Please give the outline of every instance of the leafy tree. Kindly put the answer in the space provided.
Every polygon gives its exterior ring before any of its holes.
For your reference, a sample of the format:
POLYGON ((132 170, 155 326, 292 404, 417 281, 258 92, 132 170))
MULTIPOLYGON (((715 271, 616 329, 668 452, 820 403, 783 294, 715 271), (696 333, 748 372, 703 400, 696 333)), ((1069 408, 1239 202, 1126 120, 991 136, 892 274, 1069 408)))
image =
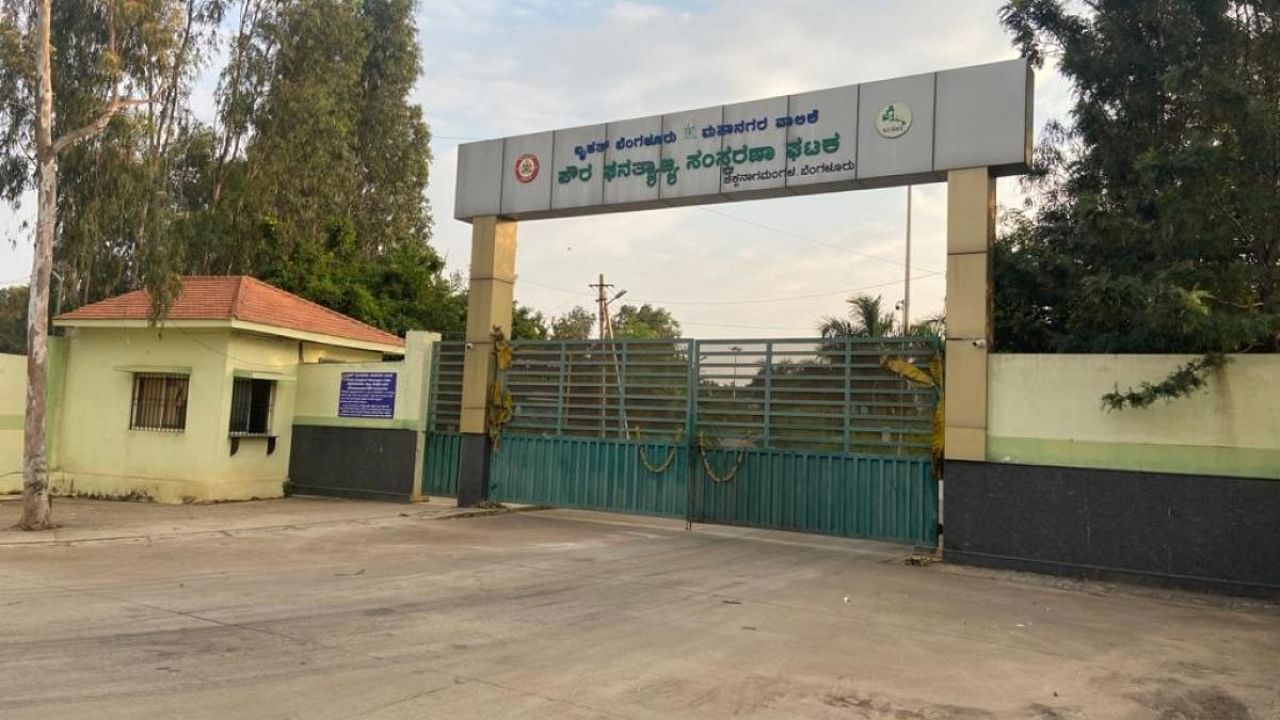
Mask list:
POLYGON ((434 252, 424 252, 421 245, 405 244, 394 248, 375 259, 367 258, 357 243, 353 222, 345 221, 330 225, 323 243, 300 243, 291 247, 274 241, 277 226, 269 221, 263 225, 264 247, 280 253, 281 257, 270 257, 266 281, 394 333, 402 334, 411 329, 427 328, 448 333, 462 333, 465 327, 466 296, 460 287, 442 276, 443 262, 434 252))
POLYGON ((218 102, 217 122, 219 134, 210 187, 210 199, 215 205, 221 201, 223 190, 232 174, 243 169, 242 164, 236 162, 252 130, 252 123, 269 83, 277 45, 277 34, 267 30, 279 22, 279 13, 286 4, 283 0, 239 0, 236 29, 228 44, 228 60, 220 74, 216 94, 218 102))
MULTIPOLYGON (((1076 12, 1057 0, 1011 0, 1001 14, 1023 54, 1039 65, 1052 55, 1074 87, 1075 101, 1070 126, 1052 126, 1042 144, 1030 185, 1036 199, 1028 209, 1011 214, 1010 227, 996 247, 995 337, 1003 350, 1043 352, 1215 352, 1280 351, 1280 13, 1270 0, 1099 0, 1076 12)), ((1175 397, 1198 386, 1184 377, 1178 382, 1149 385, 1175 397)), ((1191 371, 1197 377, 1217 366, 1200 360, 1191 371)))
POLYGON ((368 50, 361 70, 358 103, 359 115, 356 126, 357 154, 362 191, 355 212, 357 232, 379 250, 403 244, 425 245, 430 236, 430 216, 425 197, 431 157, 429 131, 420 107, 407 101, 422 70, 414 18, 415 0, 362 0, 361 13, 368 50))
MULTIPOLYGON (((411 0, 314 0, 278 2, 251 30, 261 37, 244 39, 246 68, 231 71, 230 76, 258 78, 233 97, 234 85, 223 93, 223 116, 250 132, 243 160, 243 173, 232 214, 251 227, 270 217, 275 220, 277 241, 287 245, 321 242, 331 224, 350 220, 359 251, 371 258, 408 243, 425 249, 430 233, 430 215, 425 199, 430 157, 429 133, 420 108, 408 100, 421 68, 411 0), (246 96, 252 97, 246 119, 242 119, 246 96)), ((237 260, 252 268, 255 257, 247 255, 237 260)))
POLYGON ((576 306, 569 311, 551 321, 552 337, 565 340, 582 340, 590 338, 592 331, 596 325, 596 317, 582 306, 576 306))
POLYGON ((89 132, 59 153, 58 220, 54 262, 64 280, 69 305, 92 301, 145 283, 163 289, 165 241, 172 220, 189 209, 181 204, 184 171, 172 165, 199 130, 188 112, 191 82, 212 48, 215 30, 223 15, 226 0, 149 0, 145 2, 66 0, 52 4, 52 44, 60 50, 52 55, 51 71, 55 80, 54 113, 58 126, 86 128, 89 132), (104 83, 112 72, 132 96, 109 117, 102 114, 104 83))
MULTIPOLYGON (((268 89, 253 119, 253 135, 245 153, 246 176, 236 198, 239 232, 250 232, 263 221, 273 224, 271 256, 241 259, 277 272, 270 264, 292 256, 296 246, 323 243, 332 225, 349 222, 355 227, 354 216, 361 192, 358 125, 360 117, 361 72, 369 49, 355 5, 343 0, 312 0, 291 4, 269 28, 277 47, 268 89)), ((372 240, 353 233, 349 239, 359 247, 372 240)))
POLYGON ((541 312, 517 303, 513 308, 512 329, 512 339, 545 340, 549 338, 549 331, 545 318, 541 312))
POLYGON ((822 337, 830 338, 841 337, 880 337, 894 334, 894 313, 884 311, 882 296, 872 296, 860 294, 850 298, 846 301, 850 307, 848 319, 830 316, 821 319, 819 330, 822 337))
POLYGON ((646 303, 640 306, 623 305, 612 318, 612 328, 614 336, 618 338, 642 338, 646 339, 669 338, 677 338, 681 336, 680 324, 667 309, 646 303))
POLYGON ((429 133, 420 108, 408 100, 421 68, 411 0, 242 0, 240 19, 219 87, 219 119, 224 137, 195 164, 204 165, 211 204, 208 211, 192 215, 177 238, 184 272, 251 273, 395 333, 419 326, 450 333, 462 331, 466 303, 459 284, 443 277, 444 262, 429 244, 431 219, 425 196, 430 163, 429 133))
POLYGON ((26 354, 26 336, 28 293, 25 286, 0 288, 0 353, 15 354, 26 354))
MULTIPOLYGON (((301 277, 300 269, 279 266, 295 260, 304 264, 330 253, 331 229, 351 225, 356 253, 349 258, 391 266, 392 282, 378 303, 347 303, 361 319, 398 332, 413 318, 432 318, 432 327, 450 328, 457 301, 429 242, 430 212, 424 198, 430 158, 428 129, 408 96, 421 69, 411 0, 170 0, 168 55, 130 83, 151 92, 133 111, 116 114, 100 135, 68 149, 60 158, 61 176, 55 264, 66 281, 68 308, 148 284, 162 313, 180 274, 252 274, 263 278, 301 277), (217 125, 207 126, 188 113, 190 81, 207 60, 226 18, 232 18, 226 63, 219 77, 217 125), (419 261, 432 277, 422 279, 408 265, 419 261), (426 303, 411 311, 405 304, 426 303)), ((54 4, 54 71, 68 92, 56 95, 58 119, 90 117, 102 94, 91 90, 102 74, 91 50, 106 43, 110 35, 102 30, 104 13, 118 5, 132 19, 161 0, 143 2, 64 0, 54 4)), ((384 272, 353 268, 312 283, 291 283, 286 288, 317 300, 306 286, 325 289, 331 298, 333 282, 357 283, 343 291, 349 296, 383 293, 384 272)), ((13 89, 3 112, 16 118, 29 111, 15 79, 26 58, 17 33, 0 33, 6 72, 0 74, 0 90, 13 89)), ((132 33, 120 33, 118 53, 134 67, 149 68, 132 33)), ((5 182, 26 172, 18 155, 15 170, 0 172, 5 182)))
POLYGON ((0 188, 12 204, 28 186, 35 185, 37 204, 32 283, 29 289, 26 342, 28 388, 24 432, 24 503, 18 527, 29 531, 52 528, 47 471, 45 425, 47 394, 47 324, 55 239, 59 226, 59 159, 104 132, 118 116, 137 106, 161 104, 160 124, 166 117, 165 89, 179 81, 178 67, 186 50, 182 18, 196 3, 181 4, 175 0, 66 0, 55 7, 51 0, 0 0, 0 86, 7 94, 0 102, 0 188), (75 69, 64 77, 58 71, 68 67, 75 69))

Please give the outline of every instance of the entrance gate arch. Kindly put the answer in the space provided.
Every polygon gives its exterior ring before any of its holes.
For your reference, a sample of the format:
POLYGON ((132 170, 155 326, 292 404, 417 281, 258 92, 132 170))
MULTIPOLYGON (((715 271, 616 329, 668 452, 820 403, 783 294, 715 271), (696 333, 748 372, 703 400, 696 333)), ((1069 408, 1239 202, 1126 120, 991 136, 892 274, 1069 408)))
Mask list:
POLYGON ((515 270, 516 226, 521 221, 944 181, 948 183, 945 374, 951 391, 945 415, 947 461, 985 461, 987 401, 987 354, 992 340, 990 319, 991 249, 995 234, 995 179, 1028 171, 1031 162, 1034 79, 1028 63, 1021 59, 728 105, 459 145, 455 218, 473 225, 466 341, 462 347, 457 446, 459 504, 469 506, 489 497, 503 452, 494 453, 486 423, 489 392, 496 376, 494 357, 495 331, 510 336, 515 270))

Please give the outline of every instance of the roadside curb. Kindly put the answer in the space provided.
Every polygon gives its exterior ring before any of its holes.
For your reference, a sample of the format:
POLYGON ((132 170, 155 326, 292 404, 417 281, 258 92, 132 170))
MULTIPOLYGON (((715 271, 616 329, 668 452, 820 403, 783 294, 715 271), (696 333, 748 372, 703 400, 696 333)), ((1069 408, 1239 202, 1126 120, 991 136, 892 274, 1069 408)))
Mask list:
POLYGON ((483 517, 550 509, 548 506, 516 506, 510 507, 465 509, 436 514, 415 514, 404 512, 391 516, 368 518, 330 519, 308 522, 279 523, 266 525, 230 528, 219 528, 172 532, 93 536, 70 538, 44 538, 19 541, 0 541, 0 550, 28 547, 71 546, 106 543, 146 542, 205 537, 232 537, 244 533, 284 531, 324 526, 357 525, 368 525, 404 519, 431 521, 483 517))
POLYGON ((462 519, 493 516, 553 509, 549 506, 533 505, 524 506, 464 509, 453 512, 427 518, 432 521, 462 519))

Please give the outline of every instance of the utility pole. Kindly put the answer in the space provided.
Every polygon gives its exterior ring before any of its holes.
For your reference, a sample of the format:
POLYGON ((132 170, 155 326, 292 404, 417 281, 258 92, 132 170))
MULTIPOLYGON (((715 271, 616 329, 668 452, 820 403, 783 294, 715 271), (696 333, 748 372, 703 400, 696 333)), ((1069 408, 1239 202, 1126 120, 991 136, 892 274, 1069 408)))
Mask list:
POLYGON ((608 311, 608 301, 607 290, 612 289, 614 285, 605 283, 604 274, 600 273, 597 284, 589 284, 589 287, 597 289, 598 336, 602 341, 607 337, 609 328, 607 315, 608 311))
POLYGON ((612 283, 604 282, 604 273, 600 273, 599 282, 589 283, 588 287, 595 287, 595 314, 600 340, 600 437, 604 437, 607 426, 608 410, 608 374, 607 370, 608 362, 605 357, 608 351, 613 353, 614 374, 618 374, 617 348, 611 347, 605 350, 604 341, 613 341, 613 323, 609 316, 609 304, 627 294, 625 290, 610 298, 608 291, 613 289, 612 283))
POLYGON ((609 297, 607 290, 616 287, 605 282, 604 275, 600 273, 598 282, 587 286, 597 289, 597 297, 598 333, 601 340, 612 340, 614 336, 609 306, 613 303, 627 294, 627 290, 621 290, 609 297))
MULTIPOLYGON (((598 283, 588 285, 597 289, 597 303, 598 337, 600 341, 600 350, 604 352, 604 342, 606 337, 607 319, 607 290, 614 286, 606 283, 602 272, 598 278, 598 283)), ((599 362, 600 374, 599 399, 599 429, 600 437, 605 437, 607 408, 606 403, 606 383, 605 366, 603 362, 599 362)))
POLYGON ((912 186, 908 184, 907 189, 906 244, 904 270, 904 297, 902 307, 902 335, 907 336, 910 330, 911 261, 912 225, 912 186))
MULTIPOLYGON (((601 351, 600 418, 600 427, 601 437, 605 437, 607 408, 606 371, 607 363, 603 356, 604 352, 612 355, 612 362, 620 398, 621 372, 617 348, 612 345, 613 333, 609 305, 627 294, 627 290, 621 290, 610 297, 607 291, 616 286, 606 283, 602 272, 598 277, 598 283, 587 285, 597 289, 598 317, 598 330, 601 351), (606 350, 605 341, 610 341, 610 347, 606 350)), ((624 438, 629 431, 626 426, 625 409, 620 406, 618 410, 623 427, 624 438)))

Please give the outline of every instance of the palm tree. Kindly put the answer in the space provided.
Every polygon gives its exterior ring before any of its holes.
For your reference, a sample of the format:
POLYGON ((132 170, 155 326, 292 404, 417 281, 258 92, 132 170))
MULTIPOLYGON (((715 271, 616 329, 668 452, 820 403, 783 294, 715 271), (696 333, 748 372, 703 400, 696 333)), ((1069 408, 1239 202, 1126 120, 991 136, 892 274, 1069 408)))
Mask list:
POLYGON ((913 324, 908 332, 908 336, 919 337, 927 337, 941 340, 945 339, 945 315, 939 313, 934 315, 924 318, 917 323, 913 324))
MULTIPOLYGON (((894 333, 894 314, 883 312, 883 297, 857 294, 846 301, 850 307, 848 318, 829 316, 822 319, 818 328, 822 337, 833 340, 844 338, 873 338, 889 336, 894 333)), ((846 350, 846 342, 830 342, 822 344, 819 348, 819 357, 829 362, 843 356, 846 350)))
POLYGON ((824 317, 818 327, 823 338, 851 337, 881 337, 895 334, 894 325, 895 319, 893 313, 883 311, 883 297, 860 294, 847 299, 850 306, 849 318, 845 319, 832 316, 824 317))
POLYGON ((821 337, 828 338, 850 337, 856 334, 853 323, 848 319, 835 316, 825 316, 820 321, 819 328, 821 337))

